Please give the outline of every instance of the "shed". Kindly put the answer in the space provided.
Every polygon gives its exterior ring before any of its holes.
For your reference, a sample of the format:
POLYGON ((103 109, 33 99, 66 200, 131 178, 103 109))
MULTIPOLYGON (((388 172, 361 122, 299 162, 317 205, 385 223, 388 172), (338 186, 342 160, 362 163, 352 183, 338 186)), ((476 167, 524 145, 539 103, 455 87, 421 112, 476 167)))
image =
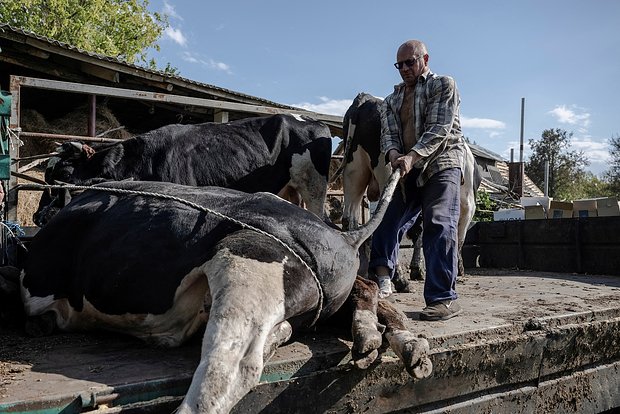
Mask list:
MULTIPOLYGON (((18 136, 25 144, 20 152, 16 139, 11 140, 11 159, 19 161, 13 163, 8 188, 15 188, 18 176, 32 181, 33 173, 26 177, 21 174, 43 163, 43 159, 32 161, 31 157, 52 152, 55 145, 51 140, 82 138, 101 141, 139 134, 172 123, 228 122, 248 117, 281 113, 294 113, 303 114, 322 121, 328 125, 332 135, 341 135, 342 117, 312 112, 209 84, 198 82, 173 74, 145 68, 111 57, 85 51, 68 44, 0 23, 0 89, 11 93, 12 104, 9 134, 14 138, 18 136)), ((9 195, 5 216, 10 220, 17 220, 18 192, 12 191, 9 195)))

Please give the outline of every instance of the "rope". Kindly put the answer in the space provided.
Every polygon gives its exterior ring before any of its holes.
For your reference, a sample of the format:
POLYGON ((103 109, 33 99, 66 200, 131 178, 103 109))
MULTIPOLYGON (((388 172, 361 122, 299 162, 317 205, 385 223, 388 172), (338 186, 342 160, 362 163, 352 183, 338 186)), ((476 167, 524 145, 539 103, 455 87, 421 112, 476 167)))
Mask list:
POLYGON ((0 224, 5 227, 15 242, 27 252, 28 250, 21 240, 20 240, 18 236, 24 236, 25 233, 19 224, 11 221, 0 221, 0 224))
POLYGON ((322 287, 318 278, 314 271, 301 256, 294 251, 290 246, 276 236, 236 219, 188 200, 174 196, 165 194, 135 190, 107 187, 98 187, 74 185, 47 185, 33 184, 32 186, 43 189, 64 189, 87 190, 93 190, 121 194, 137 195, 147 197, 157 198, 175 201, 200 211, 208 213, 229 221, 242 227, 259 233, 277 242, 292 254, 296 258, 300 261, 305 268, 310 272, 314 279, 319 292, 319 302, 317 307, 317 311, 310 325, 311 328, 318 320, 323 308, 324 295, 322 287))
POLYGON ((7 128, 7 130, 10 140, 11 147, 15 150, 15 144, 19 147, 23 146, 24 142, 19 138, 19 133, 21 132, 21 128, 14 128, 16 129, 7 128))

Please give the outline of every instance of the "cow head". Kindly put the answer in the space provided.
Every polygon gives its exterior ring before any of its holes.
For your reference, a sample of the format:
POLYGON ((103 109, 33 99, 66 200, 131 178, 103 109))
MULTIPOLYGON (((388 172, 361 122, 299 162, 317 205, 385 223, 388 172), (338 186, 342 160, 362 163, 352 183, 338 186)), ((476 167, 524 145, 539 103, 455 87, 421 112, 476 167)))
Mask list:
MULTIPOLYGON (((45 173, 45 183, 52 185, 66 183, 71 183, 76 184, 75 170, 76 164, 85 159, 90 159, 95 152, 90 146, 76 142, 68 142, 61 145, 57 148, 57 154, 49 159, 45 173)), ((37 211, 33 215, 33 220, 36 225, 42 227, 63 207, 71 201, 71 195, 67 189, 47 189, 42 194, 37 211)))

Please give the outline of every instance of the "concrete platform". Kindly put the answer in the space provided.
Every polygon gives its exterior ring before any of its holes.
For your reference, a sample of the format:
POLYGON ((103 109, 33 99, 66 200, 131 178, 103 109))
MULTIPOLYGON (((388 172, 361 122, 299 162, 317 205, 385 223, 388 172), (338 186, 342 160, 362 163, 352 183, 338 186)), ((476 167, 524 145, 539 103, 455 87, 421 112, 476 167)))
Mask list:
MULTIPOLYGON (((418 316, 422 306, 422 282, 412 282, 413 293, 395 294, 389 299, 407 315, 410 330, 428 338, 432 349, 433 374, 424 380, 413 380, 403 369, 398 359, 387 349, 369 370, 358 370, 351 365, 347 332, 324 328, 305 334, 279 349, 264 370, 261 384, 243 399, 233 411, 239 413, 292 413, 327 412, 340 413, 429 412, 474 413, 483 412, 504 413, 561 412, 597 413, 620 406, 620 277, 482 269, 472 269, 457 285, 464 314, 446 322, 420 322, 418 316)), ((170 412, 180 402, 199 358, 199 339, 176 350, 152 349, 134 339, 108 334, 65 334, 39 339, 27 338, 16 331, 0 331, 0 412, 41 413, 73 413, 97 409, 98 413, 119 412, 170 412)))

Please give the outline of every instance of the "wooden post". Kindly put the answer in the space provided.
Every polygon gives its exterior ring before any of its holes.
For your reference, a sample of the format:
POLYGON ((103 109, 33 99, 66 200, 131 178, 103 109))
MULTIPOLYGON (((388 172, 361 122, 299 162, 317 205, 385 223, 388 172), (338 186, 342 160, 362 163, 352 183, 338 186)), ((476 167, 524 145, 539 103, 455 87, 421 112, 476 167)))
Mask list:
POLYGON ((215 110, 214 113, 214 122, 219 123, 227 123, 228 121, 229 115, 229 111, 215 110))
MULTIPOLYGON (((20 83, 17 77, 11 76, 10 81, 10 92, 12 97, 11 108, 11 115, 9 124, 9 128, 14 131, 20 131, 20 83)), ((5 215, 7 220, 17 222, 18 191, 10 191, 18 185, 17 177, 12 174, 8 184, 8 188, 5 188, 6 196, 6 211, 5 215)), ((11 159, 15 159, 19 158, 19 143, 14 140, 9 143, 9 152, 11 159)), ((17 172, 18 167, 18 163, 11 164, 11 172, 17 172)))
POLYGON ((89 95, 89 107, 88 130, 88 136, 95 137, 96 133, 96 95, 89 95))

